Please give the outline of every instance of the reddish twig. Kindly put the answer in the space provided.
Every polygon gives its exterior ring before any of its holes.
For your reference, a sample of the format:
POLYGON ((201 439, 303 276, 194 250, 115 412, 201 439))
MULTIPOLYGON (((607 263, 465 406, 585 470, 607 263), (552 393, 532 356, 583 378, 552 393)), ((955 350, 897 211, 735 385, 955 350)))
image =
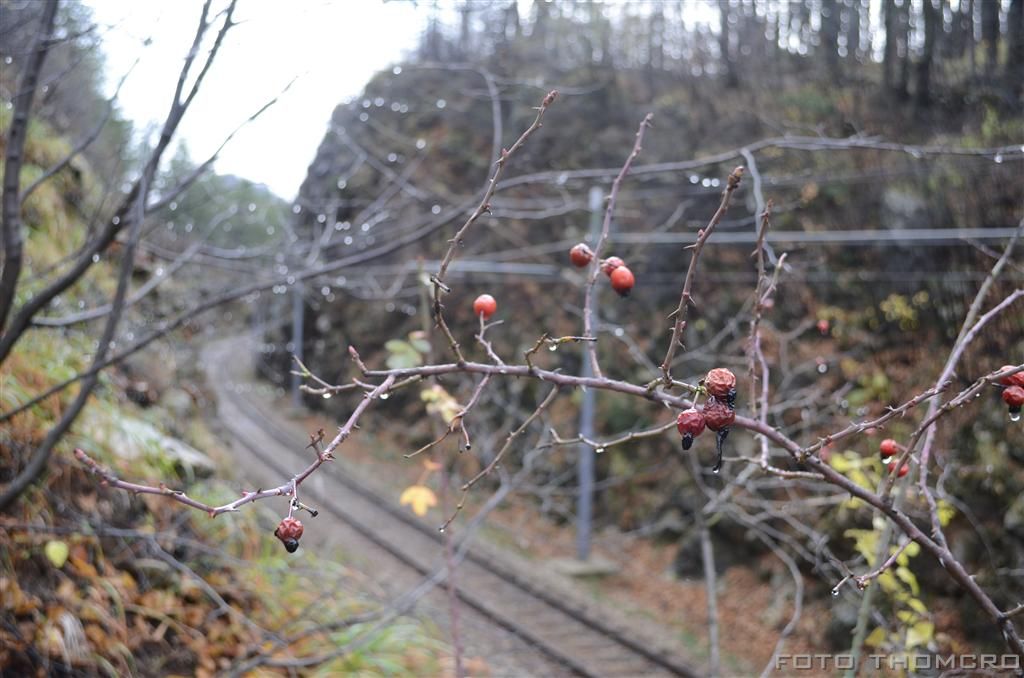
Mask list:
POLYGON ((904 551, 914 540, 908 539, 892 553, 890 557, 874 570, 863 575, 856 575, 850 572, 845 576, 833 587, 832 591, 833 595, 837 595, 846 582, 852 580, 856 585, 858 589, 863 591, 871 582, 893 566, 904 551))
POLYGON ((485 374, 475 388, 470 400, 460 411, 453 416, 442 435, 414 452, 404 455, 407 458, 412 458, 434 447, 442 442, 450 435, 460 429, 463 436, 463 444, 462 451, 471 449, 471 441, 464 420, 466 416, 477 403, 480 396, 491 378, 491 374, 485 374))
MULTIPOLYGON (((586 285, 583 314, 584 326, 583 335, 587 337, 596 336, 593 308, 596 281, 601 271, 601 254, 610 229, 618 194, 623 180, 628 173, 634 161, 641 151, 645 131, 652 124, 653 114, 649 112, 641 122, 635 136, 635 143, 623 166, 614 180, 608 198, 600 235, 593 249, 593 257, 591 262, 586 285)), ((592 343, 587 347, 591 367, 596 376, 601 377, 602 373, 598 360, 596 343, 592 343)))
MULTIPOLYGON (((214 506, 199 501, 187 496, 184 492, 170 489, 163 483, 157 486, 150 486, 121 480, 115 474, 101 466, 81 449, 75 449, 75 458, 94 474, 101 478, 103 484, 137 494, 151 494, 164 496, 190 507, 206 512, 211 518, 230 512, 236 511, 242 506, 265 498, 283 496, 296 496, 297 487, 323 464, 333 458, 333 452, 349 437, 356 426, 359 418, 372 401, 389 390, 395 379, 389 376, 371 392, 365 395, 336 435, 322 452, 316 446, 317 458, 303 470, 275 488, 250 492, 243 492, 241 497, 226 504, 214 506)), ((311 440, 311 445, 319 443, 322 438, 311 440)), ((300 504, 295 504, 299 508, 307 508, 300 504)))
POLYGON ((735 168, 729 176, 719 207, 705 228, 700 230, 696 242, 691 246, 693 251, 691 257, 678 306, 669 317, 675 319, 671 340, 665 357, 660 367, 662 372, 662 380, 665 386, 672 385, 671 366, 677 346, 681 343, 682 333, 685 327, 688 307, 692 302, 692 288, 700 255, 707 240, 728 209, 733 192, 737 189, 741 181, 744 169, 742 166, 735 168))
POLYGON ((490 475, 499 464, 515 439, 519 437, 533 421, 537 419, 544 412, 554 399, 560 389, 556 386, 547 395, 533 412, 520 426, 509 433, 503 445, 489 464, 482 470, 461 486, 462 494, 455 510, 441 526, 439 530, 443 532, 455 519, 459 513, 464 507, 467 495, 473 486, 483 478, 490 475))
POLYGON ((544 114, 557 97, 557 90, 553 90, 545 96, 537 110, 537 116, 531 125, 525 130, 511 147, 502 150, 495 164, 495 169, 479 204, 449 242, 449 247, 440 263, 438 272, 431 277, 433 288, 433 313, 435 322, 445 336, 456 359, 460 363, 465 361, 460 348, 443 317, 442 294, 451 290, 443 283, 448 267, 454 259, 457 249, 463 244, 465 236, 471 226, 484 214, 491 211, 490 201, 497 187, 498 182, 510 157, 522 146, 533 132, 541 127, 544 114))

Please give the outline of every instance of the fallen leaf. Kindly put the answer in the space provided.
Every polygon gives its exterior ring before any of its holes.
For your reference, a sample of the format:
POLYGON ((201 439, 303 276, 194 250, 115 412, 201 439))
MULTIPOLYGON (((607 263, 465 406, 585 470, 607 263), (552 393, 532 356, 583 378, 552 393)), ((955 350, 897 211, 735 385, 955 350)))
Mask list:
POLYGON ((68 558, 70 551, 68 545, 62 541, 52 540, 47 542, 44 548, 45 555, 56 568, 62 568, 68 558))
POLYGON ((400 505, 410 505, 414 513, 419 516, 425 516, 430 508, 437 505, 437 499, 435 493, 428 487, 421 485, 414 485, 405 489, 400 498, 400 505))

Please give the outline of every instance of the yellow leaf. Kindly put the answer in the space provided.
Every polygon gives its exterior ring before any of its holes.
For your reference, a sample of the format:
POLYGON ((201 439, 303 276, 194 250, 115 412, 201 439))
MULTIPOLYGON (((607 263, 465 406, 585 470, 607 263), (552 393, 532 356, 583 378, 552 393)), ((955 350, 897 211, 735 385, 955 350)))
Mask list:
POLYGON ((434 492, 428 487, 421 485, 414 485, 405 489, 400 498, 400 505, 410 505, 414 513, 419 516, 425 516, 428 511, 428 509, 437 505, 437 499, 434 492))
POLYGON ((853 529, 849 529, 844 532, 844 536, 855 540, 855 547, 858 552, 863 555, 870 566, 874 564, 874 558, 878 540, 879 534, 873 530, 853 529))
POLYGON ((423 389, 420 394, 421 400, 427 404, 427 409, 428 413, 439 415, 445 424, 450 424, 455 417, 463 410, 462 406, 456 401, 454 397, 438 384, 435 384, 428 389, 423 389))
POLYGON ((906 644, 908 648, 913 648, 926 645, 934 638, 934 623, 927 621, 921 621, 910 627, 907 633, 907 637, 906 644))
POLYGON ((897 577, 910 587, 914 595, 919 595, 919 586, 915 576, 907 567, 900 566, 896 568, 896 573, 897 577))
POLYGON ((886 637, 885 629, 880 626, 874 629, 867 637, 864 642, 868 647, 880 647, 885 643, 886 637))
POLYGON ((956 509, 949 503, 943 500, 938 500, 937 505, 940 525, 944 527, 949 523, 956 514, 956 509))
POLYGON ((61 541, 52 540, 47 542, 44 548, 45 555, 56 568, 61 568, 67 560, 69 555, 69 547, 65 542, 61 541))
POLYGON ((900 586, 897 580, 890 570, 886 570, 876 579, 883 590, 891 594, 900 590, 900 586))

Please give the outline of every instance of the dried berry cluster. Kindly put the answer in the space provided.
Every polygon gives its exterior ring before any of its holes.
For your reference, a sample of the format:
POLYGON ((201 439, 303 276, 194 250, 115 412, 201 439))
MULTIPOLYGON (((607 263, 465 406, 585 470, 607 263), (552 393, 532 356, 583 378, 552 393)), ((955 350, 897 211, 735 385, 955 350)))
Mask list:
POLYGON ((682 446, 685 451, 691 448, 694 439, 702 433, 705 428, 716 432, 717 460, 712 472, 718 473, 722 464, 723 444, 729 432, 729 428, 735 420, 736 376, 727 368, 715 368, 708 372, 702 384, 709 396, 702 410, 691 408, 680 413, 677 418, 677 428, 682 438, 682 446))
POLYGON ((304 530, 302 523, 297 519, 290 517, 284 517, 275 530, 274 535, 282 542, 289 553, 295 552, 299 546, 299 542, 304 530))
MULTIPOLYGON (((622 297, 628 296, 635 284, 635 276, 620 257, 612 256, 601 261, 600 266, 603 273, 608 276, 613 289, 622 297)), ((590 264, 594 257, 593 251, 585 244, 579 243, 570 249, 570 260, 573 265, 581 268, 590 264)))
MULTIPOLYGON (((1021 410, 1024 405, 1024 372, 1018 372, 1000 380, 1000 383, 1005 387, 1002 393, 1002 398, 1008 407, 1011 418, 1015 420, 1020 418, 1021 410)), ((1001 370, 1013 369, 1013 366, 1002 366, 1001 370)))

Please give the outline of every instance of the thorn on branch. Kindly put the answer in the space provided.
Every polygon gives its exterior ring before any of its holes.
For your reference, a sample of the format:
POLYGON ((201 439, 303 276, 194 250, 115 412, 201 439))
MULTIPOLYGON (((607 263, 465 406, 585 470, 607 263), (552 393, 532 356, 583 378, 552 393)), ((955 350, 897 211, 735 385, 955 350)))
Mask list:
MULTIPOLYGON (((430 278, 431 283, 437 288, 446 293, 450 293, 451 289, 435 275, 431 275, 430 278)), ((436 299, 435 304, 439 303, 436 299)))
POLYGON ((350 356, 362 373, 365 374, 369 371, 367 367, 361 358, 355 347, 350 345, 349 348, 349 352, 350 356))

